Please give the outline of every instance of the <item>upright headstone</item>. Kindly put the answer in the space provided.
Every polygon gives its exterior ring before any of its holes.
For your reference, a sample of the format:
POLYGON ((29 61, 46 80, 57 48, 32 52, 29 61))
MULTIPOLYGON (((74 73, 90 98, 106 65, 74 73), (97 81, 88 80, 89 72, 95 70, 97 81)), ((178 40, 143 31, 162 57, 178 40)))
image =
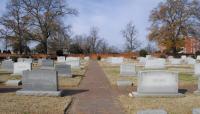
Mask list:
POLYGON ((32 64, 27 62, 18 62, 14 63, 14 70, 13 75, 22 75, 23 71, 28 70, 32 70, 32 64))
POLYGON ((58 73, 58 76, 65 77, 72 77, 71 68, 71 66, 64 63, 60 63, 55 65, 55 69, 58 73))
POLYGON ((194 69, 194 75, 199 77, 200 75, 200 64, 195 64, 194 69))
POLYGON ((160 109, 156 109, 152 110, 153 109, 149 109, 147 110, 142 110, 137 112, 137 114, 166 114, 168 113, 164 110, 160 109))
POLYGON ((183 55, 181 57, 182 60, 186 60, 187 58, 187 56, 183 55))
POLYGON ((80 68, 80 60, 70 60, 72 61, 67 61, 65 62, 66 64, 71 66, 73 68, 80 68))
POLYGON ((137 92, 136 92, 131 93, 135 96, 178 96, 182 95, 178 93, 178 73, 171 72, 165 71, 158 71, 154 70, 156 71, 141 71, 139 74, 138 79, 138 83, 137 92))
POLYGON ((152 60, 147 60, 145 64, 145 69, 164 69, 165 68, 166 60, 164 59, 150 59, 152 60))
POLYGON ((54 69, 54 61, 49 59, 45 59, 47 60, 42 60, 41 70, 42 69, 54 69))
POLYGON ((122 57, 111 57, 110 59, 110 63, 113 64, 122 64, 124 62, 124 58, 122 57))
POLYGON ((187 64, 187 56, 186 55, 182 55, 181 57, 182 63, 187 64))
POLYGON ((150 55, 146 55, 146 59, 150 60, 151 58, 152 60, 152 56, 150 55))
POLYGON ((186 60, 187 64, 193 65, 196 64, 196 60, 190 57, 189 56, 186 60))
POLYGON ((145 64, 147 60, 145 57, 140 57, 138 58, 139 60, 140 65, 141 64, 145 64))
POLYGON ((8 72, 13 73, 13 72, 14 64, 13 66, 14 62, 10 60, 5 60, 3 61, 2 62, 1 69, 8 72))
POLYGON ((25 58, 23 62, 33 63, 31 62, 33 62, 33 59, 31 58, 25 58))
POLYGON ((65 56, 58 56, 57 58, 57 62, 61 63, 65 62, 65 56))
POLYGON ((196 59, 196 60, 200 61, 200 55, 198 55, 196 59))
POLYGON ((17 62, 24 62, 24 58, 19 58, 18 57, 17 62))
POLYGON ((47 59, 45 58, 41 58, 39 59, 38 60, 38 64, 41 65, 42 65, 42 61, 47 59))
POLYGON ((193 92, 197 95, 200 95, 200 77, 198 77, 198 89, 195 91, 193 92))
POLYGON ((136 68, 134 64, 121 64, 120 67, 120 75, 123 76, 136 76, 136 68))
POLYGON ((84 57, 84 60, 89 61, 90 59, 90 57, 86 56, 88 57, 84 57))
POLYGON ((172 58, 174 59, 170 59, 170 63, 173 65, 178 65, 182 64, 182 59, 172 58))
POLYGON ((57 71, 51 70, 39 69, 35 69, 37 70, 28 71, 24 71, 22 77, 22 89, 16 92, 17 95, 26 95, 43 96, 59 96, 61 95, 61 91, 58 90, 58 78, 57 71))

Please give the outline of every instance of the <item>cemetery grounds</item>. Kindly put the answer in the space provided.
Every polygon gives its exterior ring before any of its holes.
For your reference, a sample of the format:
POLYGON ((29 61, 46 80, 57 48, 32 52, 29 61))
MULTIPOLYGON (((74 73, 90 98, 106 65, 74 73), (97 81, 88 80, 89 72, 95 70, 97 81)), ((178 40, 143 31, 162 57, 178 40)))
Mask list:
MULTIPOLYGON (((104 71, 109 81, 112 86, 118 88, 118 89, 120 93, 118 97, 118 99, 120 102, 123 108, 127 114, 136 114, 138 110, 155 109, 162 109, 166 110, 169 114, 191 114, 193 108, 198 108, 200 105, 200 96, 197 96, 192 93, 196 90, 197 90, 198 81, 196 77, 193 76, 193 72, 194 68, 192 66, 188 65, 173 66, 169 66, 165 69, 171 71, 179 71, 179 88, 180 92, 185 94, 185 96, 183 97, 158 97, 160 98, 154 97, 145 97, 139 98, 133 97, 129 97, 128 94, 133 91, 137 91, 137 78, 135 77, 120 77, 120 65, 112 65, 108 63, 100 61, 99 63, 101 67, 104 71), (121 89, 117 87, 117 80, 128 80, 133 82, 133 86, 131 87, 123 88, 123 91, 120 91, 121 89)), ((136 71, 138 71, 142 69, 143 68, 140 64, 136 67, 136 71)), ((129 60, 128 63, 134 63, 138 64, 138 61, 129 60)))
MULTIPOLYGON (((0 70, 0 112, 11 114, 62 114, 67 111, 73 99, 72 95, 67 95, 68 91, 70 88, 79 86, 79 85, 81 81, 84 76, 87 69, 88 63, 87 61, 82 60, 81 63, 81 68, 79 69, 72 69, 72 72, 73 78, 59 77, 58 81, 59 83, 59 89, 63 90, 64 94, 62 97, 52 97, 24 96, 20 96, 16 95, 16 91, 22 88, 20 85, 19 87, 13 86, 8 86, 4 84, 7 80, 21 80, 21 76, 12 76, 8 73, 0 70)), ((32 67, 35 69, 40 68, 36 65, 32 67)))

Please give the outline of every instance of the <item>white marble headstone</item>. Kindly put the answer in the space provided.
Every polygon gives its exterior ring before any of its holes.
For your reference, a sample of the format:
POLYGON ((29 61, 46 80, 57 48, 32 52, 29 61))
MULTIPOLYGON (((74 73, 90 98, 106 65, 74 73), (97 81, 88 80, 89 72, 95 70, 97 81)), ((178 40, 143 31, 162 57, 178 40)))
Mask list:
POLYGON ((145 57, 140 57, 138 58, 139 60, 140 65, 141 64, 145 64, 147 60, 145 57))
POLYGON ((172 58, 174 59, 170 59, 170 63, 173 65, 178 65, 182 64, 182 59, 172 58))
POLYGON ((154 59, 150 60, 147 60, 145 64, 145 69, 164 69, 165 68, 166 60, 164 59, 154 59))
POLYGON ((196 64, 196 60, 190 57, 188 57, 187 60, 186 58, 187 64, 191 64, 192 65, 196 64))
POLYGON ((121 64, 120 67, 120 75, 123 76, 136 76, 136 68, 134 64, 128 63, 130 64, 121 64))
POLYGON ((154 96, 159 95, 164 96, 178 95, 178 73, 172 72, 164 71, 160 70, 162 71, 142 71, 139 73, 138 82, 137 92, 132 94, 136 95, 150 95, 154 96))
POLYGON ((65 56, 58 56, 57 58, 57 62, 62 62, 60 63, 65 62, 65 56))
POLYGON ((194 68, 194 72, 195 76, 200 76, 200 64, 195 64, 194 68))
POLYGON ((111 64, 120 64, 124 62, 124 58, 122 57, 111 57, 110 60, 111 64))
POLYGON ((27 70, 31 70, 32 68, 32 64, 28 62, 18 62, 14 63, 14 70, 13 74, 16 75, 22 75, 23 71, 27 70))
POLYGON ((200 55, 198 55, 196 59, 199 60, 200 60, 200 55))

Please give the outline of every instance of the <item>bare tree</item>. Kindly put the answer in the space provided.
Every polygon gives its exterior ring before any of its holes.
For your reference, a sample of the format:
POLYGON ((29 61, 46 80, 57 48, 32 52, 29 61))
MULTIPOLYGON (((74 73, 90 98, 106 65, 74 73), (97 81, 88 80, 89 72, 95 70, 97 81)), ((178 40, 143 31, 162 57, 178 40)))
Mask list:
POLYGON ((137 32, 135 26, 132 22, 129 22, 126 26, 126 27, 123 31, 122 29, 122 34, 125 39, 126 43, 125 42, 126 48, 126 50, 130 52, 131 52, 139 47, 139 43, 140 45, 139 40, 138 42, 136 35, 137 37, 137 32))
POLYGON ((31 18, 32 23, 31 23, 34 35, 34 40, 35 40, 41 43, 43 53, 47 53, 48 49, 48 40, 56 29, 55 28, 60 25, 57 24, 57 22, 62 20, 60 19, 65 16, 77 14, 77 11, 67 6, 66 2, 63 0, 21 0, 25 5, 25 7, 27 12, 31 18))
POLYGON ((98 51, 100 44, 101 46, 102 40, 98 35, 98 28, 96 27, 92 27, 90 31, 90 34, 87 39, 88 47, 90 49, 90 53, 97 53, 97 49, 98 51))
POLYGON ((6 42, 10 41, 12 46, 14 50, 18 52, 19 50, 20 54, 21 54, 27 50, 24 49, 26 49, 29 36, 29 28, 28 30, 29 25, 30 17, 26 14, 24 8, 23 10, 23 5, 24 5, 21 0, 12 0, 8 2, 7 8, 7 12, 1 17, 0 22, 0 23, 3 27, 3 29, 1 31, 1 37, 4 37, 6 41, 6 42))

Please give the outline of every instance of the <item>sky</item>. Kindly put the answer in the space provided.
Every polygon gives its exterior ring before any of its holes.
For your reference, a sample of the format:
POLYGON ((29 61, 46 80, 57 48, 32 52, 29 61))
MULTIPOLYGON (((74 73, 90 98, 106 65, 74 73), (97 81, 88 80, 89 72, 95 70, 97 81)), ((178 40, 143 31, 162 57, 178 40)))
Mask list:
MULTIPOLYGON (((127 23, 131 21, 134 23, 138 33, 137 36, 138 40, 142 41, 142 46, 140 47, 145 47, 146 43, 147 43, 148 27, 150 26, 149 17, 151 10, 158 6, 159 3, 165 0, 67 0, 68 5, 73 8, 77 9, 79 13, 77 16, 64 17, 64 22, 66 25, 71 24, 72 26, 73 35, 89 34, 90 28, 93 27, 98 27, 99 29, 99 35, 103 38, 111 45, 118 47, 119 49, 124 47, 124 43, 125 43, 121 33, 122 29, 124 29, 127 23)), ((0 0, 0 16, 5 12, 6 8, 6 2, 9 0, 0 0)), ((1 44, 0 48, 2 48, 1 44)))

